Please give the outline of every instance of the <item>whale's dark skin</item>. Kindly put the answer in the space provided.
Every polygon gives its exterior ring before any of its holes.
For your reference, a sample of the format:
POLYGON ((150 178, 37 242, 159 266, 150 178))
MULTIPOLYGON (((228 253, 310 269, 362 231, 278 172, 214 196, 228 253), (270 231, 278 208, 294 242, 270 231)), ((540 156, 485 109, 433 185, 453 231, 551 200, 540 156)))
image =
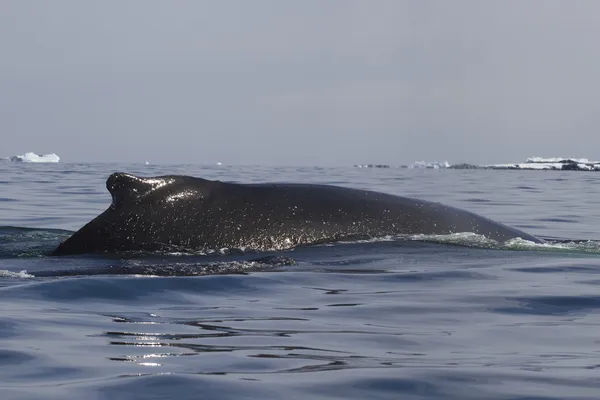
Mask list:
POLYGON ((436 203, 371 191, 316 184, 242 184, 213 181, 187 176, 172 175, 144 178, 122 173, 113 173, 105 183, 114 200, 109 208, 58 246, 51 255, 67 255, 87 253, 134 251, 197 251, 226 248, 242 248, 254 250, 281 250, 300 245, 331 242, 345 238, 408 234, 446 234, 462 232, 473 232, 501 242, 518 237, 535 242, 542 242, 538 238, 470 212, 436 203))

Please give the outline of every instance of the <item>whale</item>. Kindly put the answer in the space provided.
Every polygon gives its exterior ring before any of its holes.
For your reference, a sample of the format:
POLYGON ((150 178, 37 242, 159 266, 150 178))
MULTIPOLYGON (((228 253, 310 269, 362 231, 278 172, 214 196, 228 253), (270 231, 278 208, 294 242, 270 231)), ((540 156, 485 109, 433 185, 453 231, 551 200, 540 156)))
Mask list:
POLYGON ((259 251, 276 251, 290 249, 298 246, 328 243, 355 238, 385 237, 390 235, 445 234, 472 232, 498 242, 519 238, 537 243, 544 241, 514 228, 468 211, 439 203, 368 190, 321 184, 293 183, 248 183, 226 182, 183 175, 165 175, 150 177, 142 177, 122 172, 110 174, 105 184, 113 200, 108 208, 57 246, 51 255, 58 256, 92 253, 218 251, 224 249, 235 249, 259 251))

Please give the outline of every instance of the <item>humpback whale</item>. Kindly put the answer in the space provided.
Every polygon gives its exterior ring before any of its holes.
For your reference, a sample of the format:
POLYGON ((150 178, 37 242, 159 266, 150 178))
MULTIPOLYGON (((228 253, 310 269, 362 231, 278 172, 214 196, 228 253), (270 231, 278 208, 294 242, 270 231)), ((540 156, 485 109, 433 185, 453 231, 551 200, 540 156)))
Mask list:
POLYGON ((140 177, 124 173, 114 173, 107 178, 106 186, 112 197, 112 202, 107 210, 88 223, 59 245, 51 254, 56 256, 89 253, 136 251, 197 251, 235 248, 260 251, 289 249, 296 246, 330 242, 359 237, 412 234, 447 234, 463 232, 472 232, 500 242, 519 237, 536 243, 543 242, 538 238, 471 212, 438 203, 367 190, 318 184, 274 183, 248 184, 214 181, 184 175, 168 175, 152 177, 140 177))

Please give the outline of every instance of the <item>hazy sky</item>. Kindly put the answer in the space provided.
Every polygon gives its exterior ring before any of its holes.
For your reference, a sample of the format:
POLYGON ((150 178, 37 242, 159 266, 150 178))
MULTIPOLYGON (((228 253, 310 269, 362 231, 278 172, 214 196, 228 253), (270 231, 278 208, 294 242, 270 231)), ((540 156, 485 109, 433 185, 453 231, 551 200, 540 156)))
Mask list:
POLYGON ((37 152, 55 152, 65 161, 129 161, 285 165, 339 165, 359 163, 402 164, 417 160, 484 163, 520 161, 529 156, 558 156, 600 158, 600 0, 385 1, 381 0, 221 0, 207 1, 141 0, 83 1, 1 0, 0 5, 0 156, 37 152))

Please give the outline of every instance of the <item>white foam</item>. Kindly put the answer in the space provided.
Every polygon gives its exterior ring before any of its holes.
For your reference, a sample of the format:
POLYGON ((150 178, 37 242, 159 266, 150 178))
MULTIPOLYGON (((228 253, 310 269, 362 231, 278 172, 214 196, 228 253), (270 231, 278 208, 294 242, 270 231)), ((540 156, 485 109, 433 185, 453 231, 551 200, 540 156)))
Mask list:
POLYGON ((26 270, 23 270, 19 272, 14 272, 6 270, 0 270, 0 277, 17 278, 23 279, 34 278, 34 275, 28 274, 26 270))
POLYGON ((550 251, 571 251, 600 254, 600 242, 596 241, 572 242, 554 242, 536 243, 522 239, 516 238, 508 241, 504 244, 504 248, 512 250, 527 250, 550 251))
POLYGON ((476 247, 491 247, 493 248, 498 247, 499 243, 492 239, 487 238, 486 236, 470 232, 458 232, 460 233, 442 234, 417 234, 409 236, 410 240, 431 242, 447 244, 455 244, 476 247))
POLYGON ((28 152, 23 155, 18 155, 9 157, 9 160, 17 162, 40 163, 56 163, 60 161, 60 157, 54 153, 49 154, 41 155, 31 152, 28 152))
MULTIPOLYGON (((419 234, 407 235, 387 236, 361 240, 352 240, 337 242, 347 244, 377 242, 401 240, 410 240, 444 244, 451 244, 465 246, 469 247, 519 251, 523 250, 546 251, 570 251, 599 254, 600 252, 600 241, 572 242, 550 242, 538 243, 520 238, 516 238, 510 239, 505 242, 499 242, 479 234, 468 232, 444 234, 419 234)), ((320 246, 334 246, 336 243, 328 243, 320 246)))

